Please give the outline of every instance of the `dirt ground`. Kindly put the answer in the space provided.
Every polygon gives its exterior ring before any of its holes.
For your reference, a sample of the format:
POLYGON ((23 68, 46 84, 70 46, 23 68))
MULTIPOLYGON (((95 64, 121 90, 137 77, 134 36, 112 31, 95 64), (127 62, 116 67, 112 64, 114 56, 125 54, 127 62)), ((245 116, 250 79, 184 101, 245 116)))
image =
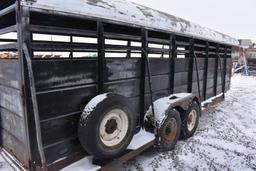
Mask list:
POLYGON ((256 77, 247 77, 238 75, 234 75, 232 81, 231 90, 226 95, 225 101, 220 103, 215 106, 211 107, 203 113, 197 130, 193 137, 185 141, 180 140, 173 151, 165 152, 159 152, 155 150, 150 150, 144 153, 140 156, 126 164, 121 170, 126 171, 133 170, 144 171, 157 170, 161 171, 172 170, 182 171, 187 170, 224 170, 245 171, 256 170, 256 77))

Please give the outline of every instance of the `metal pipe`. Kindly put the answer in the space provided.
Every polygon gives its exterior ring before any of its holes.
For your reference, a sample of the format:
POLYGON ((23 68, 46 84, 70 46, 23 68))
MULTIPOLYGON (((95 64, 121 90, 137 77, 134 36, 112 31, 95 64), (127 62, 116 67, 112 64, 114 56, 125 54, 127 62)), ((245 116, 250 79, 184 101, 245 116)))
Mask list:
MULTIPOLYGON (((153 99, 152 83, 151 75, 150 64, 148 57, 148 55, 145 49, 142 49, 143 52, 146 58, 146 66, 147 64, 146 69, 147 67, 148 80, 150 95, 151 102, 152 114, 153 118, 155 118, 154 102, 153 99)), ((153 125, 157 128, 158 126, 156 122, 154 124, 156 125, 153 125)))
POLYGON ((201 91, 199 79, 198 66, 197 56, 195 52, 194 52, 195 66, 196 68, 197 82, 198 89, 199 99, 201 103, 201 91))
MULTIPOLYGON (((220 62, 219 61, 220 66, 221 78, 221 82, 223 88, 224 86, 224 73, 222 67, 221 58, 219 54, 220 53, 217 53, 218 59, 220 62)), ((223 99, 225 96, 225 92, 224 94, 223 89, 222 87, 223 99)))
POLYGON ((27 45, 25 44, 23 44, 23 50, 25 57, 28 69, 28 73, 30 86, 32 102, 33 106, 33 110, 35 123, 36 133, 37 144, 40 157, 43 169, 44 170, 45 170, 46 162, 45 153, 44 155, 42 140, 41 128, 40 124, 38 108, 36 93, 34 81, 34 77, 32 68, 32 64, 28 49, 27 45))

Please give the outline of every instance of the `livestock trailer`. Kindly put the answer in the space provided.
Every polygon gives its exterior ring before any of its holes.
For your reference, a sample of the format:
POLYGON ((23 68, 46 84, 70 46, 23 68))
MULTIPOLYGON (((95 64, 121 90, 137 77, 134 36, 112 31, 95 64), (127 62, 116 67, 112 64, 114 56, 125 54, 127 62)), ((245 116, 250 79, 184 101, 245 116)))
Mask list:
MULTIPOLYGON (((198 120, 198 113, 200 109, 200 102, 220 94, 224 94, 230 88, 232 48, 238 45, 237 40, 225 35, 192 23, 177 17, 126 1, 112 0, 1 0, 0 5, 0 91, 1 147, 10 154, 15 157, 24 168, 30 170, 57 170, 89 154, 101 158, 115 157, 119 156, 129 143, 135 133, 144 125, 151 126, 143 120, 150 113, 153 118, 152 127, 156 134, 162 129, 154 129, 162 126, 160 122, 155 122, 154 117, 158 116, 162 106, 151 105, 160 99, 171 100, 175 101, 171 114, 170 124, 175 126, 175 133, 171 135, 171 139, 176 141, 180 131, 183 135, 190 136, 184 132, 184 126, 180 128, 184 118, 187 108, 194 104, 196 108, 190 115, 198 120), (177 103, 177 98, 184 99, 177 103)), ((195 130, 195 120, 190 127, 187 131, 195 130)))

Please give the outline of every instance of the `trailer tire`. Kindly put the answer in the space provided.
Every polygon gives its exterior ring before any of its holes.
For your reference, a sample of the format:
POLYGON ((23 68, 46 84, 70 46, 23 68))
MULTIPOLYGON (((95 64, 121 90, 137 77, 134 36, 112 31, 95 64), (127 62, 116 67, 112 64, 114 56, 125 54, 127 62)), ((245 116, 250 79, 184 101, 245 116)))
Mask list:
POLYGON ((188 110, 184 111, 182 115, 182 122, 181 135, 181 139, 187 139, 193 136, 198 126, 199 118, 201 114, 201 112, 200 107, 196 101, 193 101, 189 107, 188 110))
POLYGON ((123 96, 111 93, 112 94, 107 94, 107 97, 96 105, 91 111, 82 114, 78 128, 78 136, 82 146, 88 153, 99 159, 106 159, 118 157, 126 149, 130 142, 133 136, 136 125, 136 118, 129 104, 129 101, 123 96))
POLYGON ((158 135, 160 136, 158 138, 159 142, 160 143, 158 143, 160 151, 167 151, 172 150, 175 146, 179 138, 181 129, 181 121, 179 112, 175 110, 170 110, 167 116, 160 127, 158 135))

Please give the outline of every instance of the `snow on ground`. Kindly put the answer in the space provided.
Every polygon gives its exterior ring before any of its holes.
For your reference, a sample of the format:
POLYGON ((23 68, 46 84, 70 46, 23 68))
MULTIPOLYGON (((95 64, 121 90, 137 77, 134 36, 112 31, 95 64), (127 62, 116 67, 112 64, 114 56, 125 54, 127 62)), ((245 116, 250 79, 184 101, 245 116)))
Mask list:
POLYGON ((0 151, 0 170, 3 171, 14 171, 14 170, 10 165, 4 158, 1 153, 0 151))
POLYGON ((134 170, 143 171, 157 170, 161 171, 170 170, 224 170, 245 171, 256 170, 256 77, 248 77, 236 75, 232 79, 232 83, 231 90, 226 95, 225 101, 220 103, 215 106, 209 108, 209 110, 205 111, 200 119, 199 126, 194 136, 186 141, 180 140, 173 151, 165 152, 159 152, 156 150, 150 150, 133 160, 127 163, 122 169, 124 171, 134 170))

